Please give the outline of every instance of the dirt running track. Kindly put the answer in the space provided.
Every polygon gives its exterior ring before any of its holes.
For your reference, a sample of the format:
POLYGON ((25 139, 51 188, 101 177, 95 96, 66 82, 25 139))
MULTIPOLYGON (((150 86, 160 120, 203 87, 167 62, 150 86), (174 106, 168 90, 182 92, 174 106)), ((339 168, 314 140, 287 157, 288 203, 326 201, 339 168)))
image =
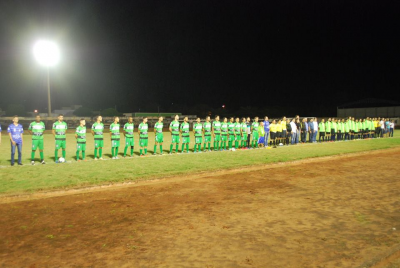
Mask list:
POLYGON ((365 154, 262 167, 255 172, 253 168, 246 170, 181 178, 174 178, 152 183, 140 183, 136 186, 34 200, 0 204, 0 267, 264 267, 356 267, 400 244, 400 149, 365 154))

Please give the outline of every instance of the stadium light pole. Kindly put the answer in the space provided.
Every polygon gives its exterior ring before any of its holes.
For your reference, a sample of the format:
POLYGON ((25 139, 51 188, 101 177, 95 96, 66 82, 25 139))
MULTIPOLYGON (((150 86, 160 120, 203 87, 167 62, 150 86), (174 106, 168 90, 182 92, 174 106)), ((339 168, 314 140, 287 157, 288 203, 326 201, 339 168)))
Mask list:
POLYGON ((39 40, 34 44, 33 49, 33 53, 36 60, 40 65, 46 67, 47 72, 47 76, 48 110, 48 116, 51 117, 51 108, 50 85, 50 68, 58 64, 60 57, 60 52, 58 47, 56 43, 52 41, 46 40, 39 40))

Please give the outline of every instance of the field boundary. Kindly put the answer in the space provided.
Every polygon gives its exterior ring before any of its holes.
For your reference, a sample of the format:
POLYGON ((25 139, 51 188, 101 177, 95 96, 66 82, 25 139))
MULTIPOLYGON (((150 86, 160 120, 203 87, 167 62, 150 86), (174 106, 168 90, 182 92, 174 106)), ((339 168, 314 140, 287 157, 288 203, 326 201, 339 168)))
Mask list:
POLYGON ((387 266, 391 262, 400 258, 400 244, 397 245, 384 253, 383 253, 377 256, 370 260, 366 261, 361 265, 357 268, 379 268, 387 266))
POLYGON ((212 172, 206 171, 202 171, 187 175, 189 174, 174 175, 162 177, 150 177, 127 182, 115 183, 107 183, 96 185, 81 187, 72 187, 60 190, 59 189, 40 191, 34 193, 20 194, 8 194, 0 195, 0 204, 6 203, 10 203, 56 197, 95 192, 125 188, 126 187, 135 187, 158 183, 168 183, 177 181, 190 180, 205 176, 212 177, 229 174, 248 172, 267 169, 276 168, 286 165, 297 165, 307 163, 322 162, 338 158, 348 158, 357 156, 378 154, 383 151, 386 152, 396 151, 400 150, 400 145, 393 148, 371 150, 354 153, 343 153, 335 155, 318 157, 313 157, 297 160, 264 164, 251 165, 238 168, 229 168, 214 170, 212 172))

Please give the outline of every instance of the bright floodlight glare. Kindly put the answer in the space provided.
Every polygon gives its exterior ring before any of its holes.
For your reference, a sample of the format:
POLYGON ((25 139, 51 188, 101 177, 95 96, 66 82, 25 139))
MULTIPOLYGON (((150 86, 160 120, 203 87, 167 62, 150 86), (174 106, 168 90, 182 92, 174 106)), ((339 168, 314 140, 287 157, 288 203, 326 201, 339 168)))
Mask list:
POLYGON ((36 42, 33 48, 33 53, 35 58, 38 62, 40 64, 47 67, 55 66, 59 61, 60 57, 60 52, 58 46, 54 42, 46 40, 41 40, 36 42))

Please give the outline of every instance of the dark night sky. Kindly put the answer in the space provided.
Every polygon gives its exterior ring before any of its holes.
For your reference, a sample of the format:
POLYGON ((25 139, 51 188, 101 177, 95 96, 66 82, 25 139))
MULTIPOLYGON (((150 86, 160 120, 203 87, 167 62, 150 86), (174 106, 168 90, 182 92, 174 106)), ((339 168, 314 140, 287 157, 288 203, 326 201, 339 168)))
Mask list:
POLYGON ((201 104, 217 107, 224 103, 233 111, 245 106, 266 107, 271 106, 298 107, 299 113, 309 113, 311 107, 315 106, 315 114, 321 114, 325 111, 335 111, 337 105, 365 98, 400 100, 399 64, 400 26, 398 1, 263 1, 179 0, 157 1, 148 0, 124 1, 55 1, 20 1, 0 1, 0 107, 5 109, 8 103, 23 103, 28 110, 36 108, 45 111, 47 100, 45 85, 45 71, 34 62, 31 52, 34 41, 39 38, 49 38, 58 41, 62 50, 62 62, 51 71, 53 108, 73 104, 82 104, 95 109, 102 109, 116 106, 121 112, 136 111, 154 111, 159 104, 163 111, 176 110, 201 104))

